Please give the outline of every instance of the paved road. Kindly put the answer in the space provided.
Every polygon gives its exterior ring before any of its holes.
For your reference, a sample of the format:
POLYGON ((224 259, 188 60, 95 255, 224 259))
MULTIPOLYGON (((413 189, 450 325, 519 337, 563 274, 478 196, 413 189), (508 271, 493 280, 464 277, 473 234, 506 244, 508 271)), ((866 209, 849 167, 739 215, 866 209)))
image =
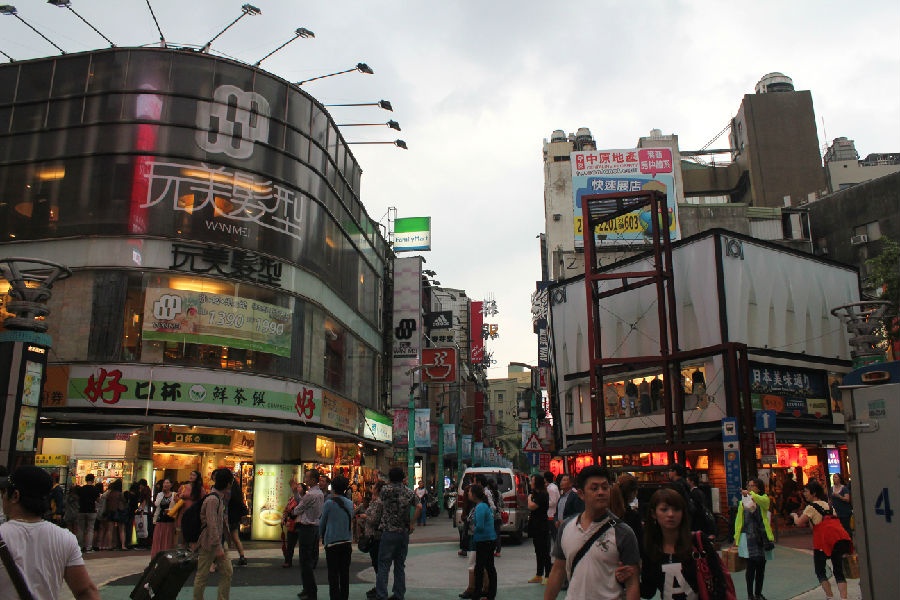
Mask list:
MULTIPOLYGON (((407 599, 455 600, 467 581, 464 559, 457 556, 456 532, 447 518, 437 518, 413 534, 407 565, 407 599)), ((248 567, 236 567, 231 596, 237 600, 292 600, 300 589, 300 574, 296 565, 290 569, 281 568, 282 558, 279 544, 253 542, 247 544, 248 567)), ((781 537, 776 552, 776 559, 768 563, 764 593, 769 600, 811 600, 825 598, 813 574, 810 537, 807 533, 781 537)), ((95 553, 88 555, 87 566, 93 578, 101 587, 101 597, 112 600, 127 599, 140 574, 149 562, 149 552, 145 551, 95 553)), ((499 583, 499 598, 514 598, 518 600, 540 600, 543 594, 542 585, 525 583, 534 573, 534 556, 532 544, 527 540, 520 546, 506 544, 497 563, 499 583)), ((355 551, 351 568, 351 599, 364 600, 366 591, 374 586, 374 573, 367 556, 355 551)), ((316 571, 320 598, 327 598, 327 572, 323 557, 316 571)), ((739 600, 747 600, 743 573, 735 573, 734 578, 739 600)), ((177 598, 183 600, 193 598, 190 580, 177 598)), ((216 575, 212 575, 205 597, 215 598, 216 575)), ((852 581, 850 599, 859 599, 858 581, 852 581)))

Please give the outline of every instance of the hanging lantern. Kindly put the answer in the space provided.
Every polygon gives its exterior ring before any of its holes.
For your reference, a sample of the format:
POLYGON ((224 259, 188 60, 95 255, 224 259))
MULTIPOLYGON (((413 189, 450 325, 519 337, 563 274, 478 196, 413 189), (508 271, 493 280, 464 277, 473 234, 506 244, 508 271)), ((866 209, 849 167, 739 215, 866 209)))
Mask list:
POLYGON ((556 477, 564 472, 564 464, 562 458, 553 458, 550 462, 549 471, 556 477))

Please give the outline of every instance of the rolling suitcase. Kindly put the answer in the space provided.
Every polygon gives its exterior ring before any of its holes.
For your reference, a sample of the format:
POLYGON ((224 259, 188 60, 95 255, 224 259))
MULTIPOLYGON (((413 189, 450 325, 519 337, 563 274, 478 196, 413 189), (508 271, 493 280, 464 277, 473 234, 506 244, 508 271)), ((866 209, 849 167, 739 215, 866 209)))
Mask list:
POLYGON ((197 566, 197 558, 195 554, 187 550, 177 550, 173 549, 158 552, 142 575, 138 583, 130 594, 130 598, 134 600, 175 600, 189 576, 194 572, 197 566))

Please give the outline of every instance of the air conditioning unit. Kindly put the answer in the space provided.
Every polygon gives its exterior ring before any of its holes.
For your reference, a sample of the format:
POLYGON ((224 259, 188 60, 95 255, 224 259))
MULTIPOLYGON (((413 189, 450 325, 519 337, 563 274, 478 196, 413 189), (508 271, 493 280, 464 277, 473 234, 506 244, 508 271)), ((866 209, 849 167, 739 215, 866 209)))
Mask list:
POLYGON ((864 244, 868 242, 868 236, 865 234, 861 234, 852 236, 850 241, 851 245, 857 245, 864 244))

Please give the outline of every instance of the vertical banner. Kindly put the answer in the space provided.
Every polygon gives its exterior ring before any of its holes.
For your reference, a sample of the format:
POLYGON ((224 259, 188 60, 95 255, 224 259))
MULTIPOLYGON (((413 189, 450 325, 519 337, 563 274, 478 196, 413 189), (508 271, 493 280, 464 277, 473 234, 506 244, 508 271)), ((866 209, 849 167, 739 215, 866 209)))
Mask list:
POLYGON ((461 460, 466 460, 468 461, 472 459, 472 448, 473 442, 471 434, 460 435, 461 443, 461 460))
POLYGON ((739 448, 739 439, 736 419, 732 417, 724 417, 722 421, 722 435, 725 459, 726 483, 726 493, 728 500, 728 505, 731 509, 736 506, 741 500, 742 479, 741 472, 741 456, 739 448))
POLYGON ((393 439, 394 445, 406 447, 408 442, 408 409, 395 409, 393 416, 393 439))
POLYGON ((479 301, 470 303, 470 356, 472 364, 482 364, 484 360, 484 341, 482 333, 483 323, 483 302, 479 301))
POLYGON ((456 428, 455 424, 444 424, 442 433, 443 437, 443 447, 444 455, 456 455, 456 428))
POLYGON ((483 443, 479 441, 473 443, 473 463, 477 464, 482 464, 484 460, 483 455, 484 450, 483 443))
POLYGON ((415 409, 415 444, 416 448, 431 449, 430 415, 430 408, 415 409))
POLYGON ((392 339, 392 371, 391 406, 397 408, 407 408, 409 399, 410 386, 417 381, 418 375, 411 370, 420 365, 420 354, 422 335, 421 321, 422 287, 422 265, 424 259, 420 256, 406 256, 394 260, 393 321, 391 325, 392 339))

